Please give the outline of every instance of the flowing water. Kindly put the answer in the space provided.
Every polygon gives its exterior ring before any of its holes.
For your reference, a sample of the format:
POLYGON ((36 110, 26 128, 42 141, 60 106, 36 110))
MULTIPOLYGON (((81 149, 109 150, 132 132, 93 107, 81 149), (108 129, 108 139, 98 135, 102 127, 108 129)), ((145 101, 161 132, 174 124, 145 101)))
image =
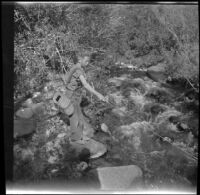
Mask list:
MULTIPOLYGON (((70 162, 73 158, 73 152, 70 154, 69 147, 66 142, 68 128, 66 124, 57 117, 44 121, 39 121, 36 133, 27 141, 22 139, 15 143, 14 151, 15 157, 15 169, 16 181, 24 179, 36 180, 54 178, 52 179, 63 178, 68 179, 72 178, 84 185, 90 185, 99 188, 98 178, 95 169, 98 167, 103 167, 129 165, 133 164, 139 166, 143 172, 143 176, 142 187, 146 189, 161 189, 168 186, 183 189, 191 187, 196 188, 196 182, 198 147, 198 112, 196 104, 198 100, 186 102, 184 98, 176 98, 182 95, 185 89, 172 86, 158 83, 147 77, 146 71, 141 71, 126 69, 111 70, 111 74, 104 80, 107 92, 109 95, 111 104, 97 103, 93 102, 84 109, 88 117, 91 124, 96 131, 94 139, 106 145, 108 150, 106 154, 98 159, 90 160, 90 169, 83 173, 78 172, 71 164, 76 164, 76 161, 70 162), (100 126, 103 122, 106 125, 110 133, 102 132, 100 126), (28 161, 28 166, 23 163, 28 161), (23 171, 27 172, 24 177, 23 171), (103 105, 103 109, 99 106, 103 105)), ((54 112, 50 109, 54 105, 49 101, 48 105, 49 113, 54 112)), ((45 94, 42 101, 47 101, 47 94, 45 94)))

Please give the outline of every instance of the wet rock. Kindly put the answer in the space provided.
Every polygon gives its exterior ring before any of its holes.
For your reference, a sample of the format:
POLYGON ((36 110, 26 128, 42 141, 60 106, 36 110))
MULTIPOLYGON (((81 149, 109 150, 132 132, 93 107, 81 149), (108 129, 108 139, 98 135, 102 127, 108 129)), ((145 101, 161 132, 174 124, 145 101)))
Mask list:
POLYGON ((177 126, 178 130, 181 131, 185 131, 189 130, 189 128, 187 124, 182 123, 178 123, 177 126))
POLYGON ((54 174, 58 172, 60 170, 56 169, 54 169, 50 171, 52 172, 50 173, 54 174))
POLYGON ((131 89, 137 91, 139 91, 141 93, 145 93, 146 89, 145 83, 144 80, 141 79, 141 78, 137 78, 132 80, 130 79, 126 79, 128 80, 123 81, 120 87, 122 91, 127 91, 125 90, 131 89))
POLYGON ((191 182, 193 186, 196 186, 197 185, 198 177, 197 172, 198 174, 198 167, 196 166, 192 166, 194 167, 188 167, 185 172, 186 172, 185 175, 186 173, 186 178, 191 182))
POLYGON ((143 78, 145 82, 148 81, 150 81, 150 78, 146 76, 143 78))
MULTIPOLYGON (((122 95, 126 98, 128 98, 130 96, 132 88, 130 87, 126 87, 128 88, 122 88, 121 91, 122 95)), ((120 86, 120 88, 121 88, 121 87, 120 86)))
POLYGON ((174 141, 172 139, 168 137, 164 137, 162 141, 165 141, 171 143, 174 141))
POLYGON ((91 164, 92 166, 92 168, 105 167, 112 167, 113 166, 113 162, 111 163, 107 161, 103 158, 99 158, 99 159, 92 160, 91 164))
POLYGON ((151 102, 146 104, 145 104, 142 109, 144 113, 146 116, 146 120, 149 120, 154 121, 156 116, 160 114, 161 113, 165 112, 168 108, 167 106, 157 103, 151 102))
POLYGON ((180 123, 181 118, 180 120, 180 115, 178 116, 171 116, 168 118, 169 122, 174 124, 178 124, 179 121, 180 123))
POLYGON ((28 108, 23 108, 18 110, 15 114, 17 116, 21 118, 28 119, 32 118, 34 114, 35 116, 38 115, 39 115, 43 113, 45 109, 45 106, 43 102, 35 104, 32 103, 32 100, 30 100, 29 104, 27 101, 24 105, 28 106, 26 107, 28 108))
POLYGON ((47 159, 48 163, 53 164, 55 164, 56 163, 58 159, 57 156, 50 156, 48 160, 47 159))
POLYGON ((143 79, 139 78, 136 78, 132 80, 132 82, 135 86, 136 85, 137 88, 137 85, 143 88, 143 89, 147 89, 145 87, 145 83, 143 79))
POLYGON ((30 98, 26 100, 22 105, 24 107, 28 107, 29 108, 33 105, 33 101, 32 98, 30 98))
MULTIPOLYGON (((163 122, 163 126, 166 127, 166 131, 169 131, 167 130, 172 131, 178 133, 179 133, 179 131, 177 127, 178 126, 172 123, 166 123, 164 124, 163 122)), ((161 126, 160 125, 160 127, 161 127, 161 126)))
POLYGON ((162 63, 160 63, 155 66, 151 66, 151 67, 147 69, 147 75, 153 80, 157 82, 162 82, 166 80, 167 79, 166 70, 166 64, 162 63))
POLYGON ((194 134, 193 136, 192 132, 189 132, 187 136, 187 143, 189 146, 193 146, 194 144, 194 134))
POLYGON ((185 112, 192 111, 193 113, 198 115, 199 113, 199 101, 192 101, 190 102, 186 101, 182 103, 181 106, 183 110, 184 108, 185 112))
POLYGON ((31 134, 36 130, 36 121, 32 119, 18 119, 14 120, 14 138, 20 137, 31 134))
POLYGON ((182 77, 176 78, 168 77, 166 81, 166 83, 174 87, 175 88, 185 88, 187 84, 187 80, 186 79, 182 77))
POLYGON ((121 158, 120 154, 116 153, 117 154, 112 155, 112 158, 116 160, 121 160, 121 158))
POLYGON ((21 152, 21 156, 23 160, 30 159, 32 159, 33 161, 34 155, 34 154, 32 150, 30 149, 23 149, 21 152))
POLYGON ((138 68, 138 67, 131 64, 127 64, 124 66, 131 70, 134 71, 132 70, 137 70, 138 68))
POLYGON ((177 117, 175 118, 183 116, 182 115, 182 113, 178 111, 173 109, 168 109, 170 110, 167 110, 156 117, 156 123, 161 123, 167 121, 165 122, 169 122, 169 118, 170 119, 172 120, 173 116, 174 118, 177 117))
POLYGON ((155 100, 156 101, 160 103, 162 103, 171 102, 173 97, 173 95, 171 94, 172 93, 163 88, 157 87, 152 87, 145 95, 145 96, 155 100))
POLYGON ((120 86, 122 82, 123 81, 128 78, 127 77, 125 74, 124 76, 111 78, 108 80, 108 83, 112 83, 116 85, 114 86, 120 86))
POLYGON ((101 130, 105 132, 109 131, 108 130, 108 128, 106 124, 104 123, 102 123, 101 126, 101 130))
POLYGON ((106 133, 111 134, 111 133, 108 128, 108 126, 104 123, 102 123, 101 126, 101 130, 106 133))
POLYGON ((39 98, 37 97, 41 96, 41 92, 34 92, 33 97, 34 98, 39 98))
POLYGON ((89 159, 91 154, 90 153, 89 149, 85 148, 84 147, 78 156, 79 160, 82 161, 89 163, 89 159))
POLYGON ((51 132, 48 134, 52 133, 52 136, 53 138, 47 140, 52 140, 45 143, 45 149, 46 155, 48 159, 48 162, 52 164, 57 162, 63 156, 65 152, 65 150, 70 151, 71 149, 69 146, 68 139, 65 139, 68 137, 66 132, 61 133, 57 134, 55 134, 54 130, 56 129, 52 128, 52 132, 51 132), (66 148, 62 147, 64 146, 68 148, 66 148))
POLYGON ((143 110, 145 112, 150 113, 154 115, 156 115, 167 110, 167 107, 161 104, 157 103, 148 103, 144 105, 143 110))
POLYGON ((43 102, 39 102, 41 103, 34 104, 31 106, 31 110, 32 109, 34 114, 38 115, 43 114, 43 113, 45 109, 45 104, 43 102))
MULTIPOLYGON (((150 152, 150 154, 152 157, 157 156, 164 156, 165 151, 164 150, 162 151, 154 151, 150 152)), ((170 139, 170 138, 169 137, 169 139, 170 139)))
POLYGON ((184 94, 184 96, 185 96, 190 100, 198 100, 199 98, 199 92, 198 92, 193 89, 191 89, 187 90, 184 94))
POLYGON ((84 171, 89 167, 87 163, 83 161, 84 162, 79 163, 77 166, 77 170, 80 171, 84 171))
POLYGON ((61 133, 57 135, 57 137, 58 139, 62 139, 67 136, 67 133, 63 132, 65 133, 61 133))
POLYGON ((102 191, 103 190, 113 190, 126 189, 130 187, 132 187, 131 186, 137 178, 141 178, 143 173, 142 172, 142 171, 138 166, 134 165, 130 165, 126 166, 111 167, 97 168, 98 175, 100 182, 102 191))
POLYGON ((188 119, 187 125, 188 123, 189 128, 193 134, 196 138, 198 137, 199 127, 199 119, 198 118, 190 117, 188 119))
POLYGON ((176 110, 170 109, 160 114, 155 117, 155 121, 157 128, 158 133, 162 136, 174 137, 174 138, 180 134, 180 132, 177 127, 177 124, 172 123, 169 119, 173 117, 181 117, 182 115, 183 114, 179 112, 176 110))
POLYGON ((100 131, 96 133, 93 138, 96 140, 97 140, 102 143, 107 145, 108 144, 109 145, 111 141, 110 135, 101 131, 100 131))
POLYGON ((107 148, 106 145, 103 144, 99 142, 92 139, 88 139, 90 140, 81 140, 70 142, 71 145, 73 149, 74 149, 77 154, 81 154, 79 153, 85 148, 89 150, 91 155, 90 157, 91 159, 98 158, 103 155, 107 152, 107 148))
POLYGON ((153 126, 151 125, 152 124, 146 121, 142 121, 140 122, 136 122, 132 123, 129 125, 124 125, 120 126, 119 130, 125 135, 129 136, 132 135, 141 135, 142 132, 148 132, 149 130, 153 130, 153 126))
POLYGON ((19 110, 15 113, 16 116, 24 119, 30 119, 33 115, 34 114, 31 108, 23 108, 19 110))

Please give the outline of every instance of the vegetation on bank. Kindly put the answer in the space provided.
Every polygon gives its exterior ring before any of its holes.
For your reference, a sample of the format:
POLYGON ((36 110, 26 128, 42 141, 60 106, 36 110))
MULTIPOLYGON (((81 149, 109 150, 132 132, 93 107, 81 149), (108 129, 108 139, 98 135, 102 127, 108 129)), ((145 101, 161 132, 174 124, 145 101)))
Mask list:
POLYGON ((195 88, 198 88, 199 70, 199 40, 198 17, 198 7, 195 5, 130 5, 108 4, 16 4, 14 12, 15 36, 15 93, 23 94, 26 91, 33 90, 49 79, 48 74, 49 70, 53 70, 57 72, 65 71, 71 64, 76 63, 78 59, 83 53, 87 53, 91 55, 91 62, 97 67, 101 69, 105 72, 104 67, 109 67, 119 60, 141 67, 148 67, 156 64, 160 61, 165 61, 168 67, 167 69, 169 76, 187 80, 187 83, 195 88))

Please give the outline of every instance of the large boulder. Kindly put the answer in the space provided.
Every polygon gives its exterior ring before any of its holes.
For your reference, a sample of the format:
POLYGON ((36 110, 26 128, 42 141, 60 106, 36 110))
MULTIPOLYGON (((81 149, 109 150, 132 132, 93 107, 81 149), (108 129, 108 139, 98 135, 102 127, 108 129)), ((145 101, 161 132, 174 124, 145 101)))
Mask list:
POLYGON ((32 118, 32 117, 34 114, 32 109, 30 108, 25 108, 23 109, 24 108, 20 109, 14 114, 18 117, 21 118, 28 119, 32 118))
POLYGON ((153 80, 157 82, 165 82, 167 78, 166 72, 166 68, 167 68, 165 63, 160 63, 155 66, 152 66, 147 69, 147 76, 148 76, 153 80))
POLYGON ((36 128, 36 121, 32 119, 28 119, 23 118, 19 119, 14 120, 14 138, 20 137, 23 136, 28 135, 34 132, 36 128))
POLYGON ((45 109, 45 106, 43 102, 34 104, 29 102, 25 102, 25 104, 23 104, 27 106, 26 108, 22 108, 18 110, 17 111, 15 114, 16 116, 20 118, 29 119, 33 117, 33 115, 39 115, 43 113, 45 109))
POLYGON ((45 109, 44 105, 45 106, 43 102, 35 104, 34 104, 30 101, 26 101, 25 104, 27 106, 26 108, 22 108, 16 111, 18 112, 15 113, 14 126, 14 138, 22 137, 33 133, 34 132, 36 128, 36 123, 37 125, 35 118, 34 120, 34 116, 38 116, 42 114, 44 114, 43 113, 45 109))
POLYGON ((100 182, 101 188, 101 190, 123 190, 131 187, 135 180, 142 177, 142 171, 138 166, 134 165, 129 165, 127 166, 108 167, 105 167, 97 168, 98 177, 100 182))

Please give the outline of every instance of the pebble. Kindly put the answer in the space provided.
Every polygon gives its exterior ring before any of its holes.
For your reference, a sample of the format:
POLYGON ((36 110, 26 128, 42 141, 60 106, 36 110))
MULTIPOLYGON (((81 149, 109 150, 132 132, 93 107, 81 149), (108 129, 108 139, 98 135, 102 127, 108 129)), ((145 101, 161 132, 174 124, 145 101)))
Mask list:
POLYGON ((62 133, 58 134, 57 138, 62 138, 66 136, 66 133, 62 133))
POLYGON ((41 92, 36 92, 33 94, 33 98, 35 98, 39 96, 40 94, 41 96, 41 92))
POLYGON ((102 123, 101 126, 101 130, 106 133, 110 134, 111 133, 108 128, 108 126, 104 123, 102 123))
POLYGON ((83 171, 88 168, 88 164, 85 162, 83 161, 77 165, 77 169, 80 171, 83 171))
POLYGON ((59 170, 58 169, 55 169, 51 170, 51 173, 55 173, 59 170))
POLYGON ((48 86, 45 86, 44 88, 44 92, 48 92, 48 86))
POLYGON ((57 158, 58 157, 52 156, 50 156, 48 160, 48 161, 50 164, 54 164, 56 162, 57 158))
POLYGON ((172 141, 169 137, 165 137, 164 136, 163 141, 168 141, 166 142, 172 143, 172 141))
POLYGON ((179 130, 187 130, 188 128, 188 126, 186 124, 182 123, 181 124, 180 123, 178 127, 181 129, 179 130))

